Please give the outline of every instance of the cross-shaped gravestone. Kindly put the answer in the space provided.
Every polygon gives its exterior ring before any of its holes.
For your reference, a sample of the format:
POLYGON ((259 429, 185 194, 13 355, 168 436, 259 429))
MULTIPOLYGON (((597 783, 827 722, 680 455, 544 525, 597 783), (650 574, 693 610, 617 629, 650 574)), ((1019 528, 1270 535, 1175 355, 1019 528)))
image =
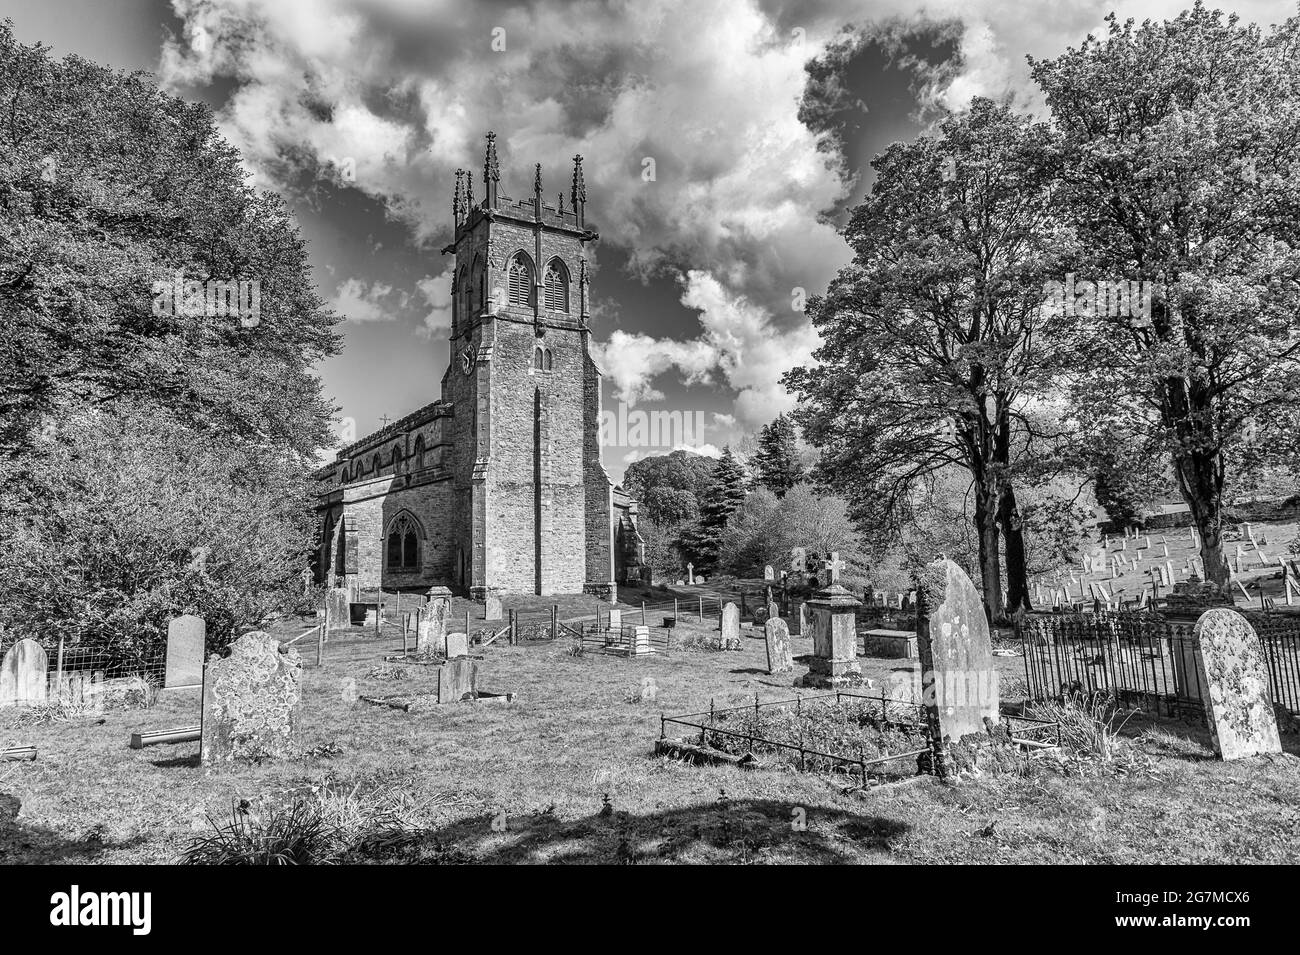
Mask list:
POLYGON ((687 566, 688 572, 688 580, 689 584, 693 586, 695 582, 693 571, 693 563, 688 562, 687 566))
POLYGON ((823 562, 823 568, 827 570, 829 574, 829 584, 833 584, 838 583, 840 571, 844 568, 845 564, 839 557, 838 552, 831 552, 830 559, 823 562))

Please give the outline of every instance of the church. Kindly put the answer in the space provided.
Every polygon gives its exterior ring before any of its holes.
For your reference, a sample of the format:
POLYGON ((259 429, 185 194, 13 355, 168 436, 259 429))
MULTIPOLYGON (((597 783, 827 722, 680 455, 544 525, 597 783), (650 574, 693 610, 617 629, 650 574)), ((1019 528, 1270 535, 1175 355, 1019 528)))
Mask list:
POLYGON ((454 257, 449 365, 442 378, 440 398, 339 451, 334 462, 317 471, 320 539, 316 568, 317 582, 360 589, 421 590, 440 585, 479 600, 491 593, 555 594, 590 593, 614 601, 618 583, 642 581, 645 548, 637 529, 637 503, 611 482, 602 464, 600 440, 601 373, 590 355, 590 286, 586 251, 599 235, 585 219, 586 192, 580 155, 574 158, 569 207, 543 201, 541 164, 537 164, 531 197, 516 199, 502 193, 494 133, 488 133, 481 198, 475 196, 473 173, 457 170, 452 205, 454 240, 441 251, 454 257))

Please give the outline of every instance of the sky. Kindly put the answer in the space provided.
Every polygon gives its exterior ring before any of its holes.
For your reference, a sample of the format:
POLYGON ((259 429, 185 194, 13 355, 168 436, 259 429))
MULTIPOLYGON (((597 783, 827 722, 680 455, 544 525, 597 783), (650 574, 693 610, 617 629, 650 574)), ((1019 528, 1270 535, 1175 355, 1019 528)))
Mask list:
MULTIPOLYGON (((1104 28, 1104 16, 1166 19, 1190 4, 1185 0, 1069 3, 1052 0, 664 0, 511 2, 450 0, 0 0, 0 19, 12 19, 19 39, 123 69, 149 71, 174 94, 211 104, 222 134, 239 149, 254 184, 283 194, 300 222, 321 294, 342 316, 343 353, 319 367, 325 390, 339 408, 338 443, 358 438, 436 399, 449 356, 450 272, 441 250, 451 237, 451 196, 456 168, 471 169, 481 198, 484 134, 496 131, 504 195, 531 193, 533 163, 542 162, 544 190, 567 199, 574 153, 584 155, 588 220, 601 234, 592 259, 593 351, 605 375, 604 407, 617 419, 652 411, 678 412, 690 426, 647 443, 637 431, 607 434, 604 463, 616 481, 631 460, 683 447, 714 455, 794 406, 779 380, 789 368, 809 362, 818 343, 799 303, 821 291, 851 256, 838 230, 870 186, 870 159, 891 143, 923 135, 943 110, 960 110, 977 94, 1006 100, 1041 116, 1044 106, 1029 78, 1026 56, 1049 57, 1104 28)), ((1216 5, 1266 26, 1297 13, 1294 2, 1241 0, 1216 5)))

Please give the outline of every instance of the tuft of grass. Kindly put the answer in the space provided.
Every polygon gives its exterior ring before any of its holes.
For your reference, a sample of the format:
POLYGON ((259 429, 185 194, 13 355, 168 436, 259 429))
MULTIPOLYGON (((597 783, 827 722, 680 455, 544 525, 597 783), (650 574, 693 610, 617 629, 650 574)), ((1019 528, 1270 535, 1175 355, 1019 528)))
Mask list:
POLYGON ((1105 694, 1094 694, 1090 696, 1067 696, 1063 700, 1032 703, 1025 708, 1030 717, 1058 722, 1060 729, 1059 744, 1076 753, 1107 762, 1112 761, 1126 746, 1119 733, 1134 715, 1134 711, 1125 712, 1119 709, 1111 697, 1105 694))
POLYGON ((273 806, 258 812, 248 800, 233 801, 230 821, 220 824, 208 817, 213 831, 194 840, 185 847, 179 862, 191 865, 287 865, 326 864, 331 862, 332 831, 325 821, 320 805, 312 800, 296 799, 286 806, 273 806))

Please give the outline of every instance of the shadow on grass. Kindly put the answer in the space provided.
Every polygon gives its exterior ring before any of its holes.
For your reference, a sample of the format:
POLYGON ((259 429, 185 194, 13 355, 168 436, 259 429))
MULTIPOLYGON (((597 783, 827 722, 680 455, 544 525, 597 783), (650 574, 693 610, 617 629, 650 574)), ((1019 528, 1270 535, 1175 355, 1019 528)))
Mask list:
POLYGON ((19 798, 11 794, 0 794, 0 864, 71 864, 95 862, 101 854, 108 850, 129 848, 145 841, 141 836, 120 842, 106 842, 97 828, 78 839, 71 839, 50 829, 19 821, 18 817, 22 804, 19 798))
POLYGON ((367 839, 355 844, 346 861, 401 862, 407 863, 544 864, 737 863, 771 860, 819 864, 861 863, 864 853, 887 853, 891 842, 907 833, 911 826, 900 821, 820 806, 806 807, 789 801, 744 799, 701 804, 644 815, 607 810, 576 820, 563 820, 549 812, 510 817, 476 816, 439 829, 367 839))
POLYGON ((195 753, 190 755, 182 756, 175 756, 151 761, 153 766, 160 768, 199 768, 201 764, 199 754, 195 753))

